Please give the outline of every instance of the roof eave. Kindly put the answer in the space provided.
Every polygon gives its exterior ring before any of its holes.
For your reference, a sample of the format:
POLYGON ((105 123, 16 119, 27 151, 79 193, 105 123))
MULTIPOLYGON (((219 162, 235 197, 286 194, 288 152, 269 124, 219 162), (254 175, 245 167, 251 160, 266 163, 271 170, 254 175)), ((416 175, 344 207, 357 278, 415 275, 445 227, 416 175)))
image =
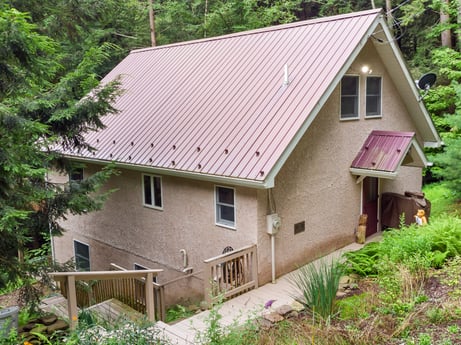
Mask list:
POLYGON ((386 171, 367 169, 355 168, 350 167, 352 168, 349 168, 350 172, 354 175, 368 177, 373 177, 390 179, 394 179, 397 177, 398 173, 397 171, 392 172, 386 171))
POLYGON ((66 155, 67 158, 75 161, 94 164, 97 165, 104 165, 112 164, 117 168, 121 168, 129 170, 135 170, 140 172, 185 178, 195 180, 205 181, 213 183, 231 185, 259 189, 268 189, 274 187, 274 180, 268 177, 264 180, 259 181, 226 176, 222 176, 184 171, 153 167, 142 165, 138 165, 115 161, 110 161, 76 156, 66 155))

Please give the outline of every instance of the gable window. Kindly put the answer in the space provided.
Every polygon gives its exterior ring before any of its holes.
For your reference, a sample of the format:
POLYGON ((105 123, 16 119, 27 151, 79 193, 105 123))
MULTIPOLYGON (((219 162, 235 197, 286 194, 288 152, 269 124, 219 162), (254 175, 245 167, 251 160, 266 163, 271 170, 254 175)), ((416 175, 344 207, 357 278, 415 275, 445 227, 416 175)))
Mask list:
POLYGON ((74 240, 74 254, 76 267, 77 271, 90 271, 90 264, 89 249, 89 245, 83 243, 78 241, 74 240))
POLYGON ((374 77, 367 77, 366 82, 366 117, 382 116, 381 115, 382 81, 381 77, 372 76, 374 77))
POLYGON ((162 200, 162 182, 161 177, 152 175, 143 175, 143 202, 144 206, 161 209, 163 207, 162 200))
POLYGON ((359 106, 359 76, 344 76, 341 81, 341 103, 340 107, 341 115, 341 119, 357 119, 359 114, 358 110, 359 106))
POLYGON ((216 222, 217 224, 233 228, 235 228, 235 189, 231 188, 217 186, 215 187, 216 213, 216 222))

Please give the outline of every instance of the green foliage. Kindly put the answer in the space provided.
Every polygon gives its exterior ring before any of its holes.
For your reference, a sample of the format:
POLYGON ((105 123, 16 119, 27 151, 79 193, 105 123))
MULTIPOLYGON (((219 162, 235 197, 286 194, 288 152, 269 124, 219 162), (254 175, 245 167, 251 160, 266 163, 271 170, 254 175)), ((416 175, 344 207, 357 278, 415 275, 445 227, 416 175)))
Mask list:
POLYGON ((352 295, 338 301, 337 304, 339 312, 339 317, 344 320, 355 319, 365 319, 370 316, 371 312, 372 305, 367 301, 368 295, 367 293, 363 293, 356 295, 352 295))
POLYGON ((337 310, 336 299, 336 295, 339 285, 339 281, 344 272, 343 267, 339 262, 335 261, 328 263, 322 260, 317 263, 312 263, 302 267, 293 273, 290 279, 292 284, 301 292, 302 297, 296 299, 315 315, 318 315, 326 321, 335 314, 337 310))
POLYGON ((438 217, 431 217, 431 223, 423 227, 412 226, 396 230, 391 230, 384 232, 382 241, 370 243, 366 245, 360 250, 344 254, 348 271, 356 273, 363 276, 377 276, 379 273, 379 266, 382 262, 386 263, 399 264, 405 265, 411 272, 415 272, 428 265, 432 267, 440 267, 445 263, 447 259, 460 255, 461 251, 461 219, 456 216, 449 216, 445 215, 438 217))
POLYGON ((452 213, 456 210, 454 206, 455 200, 455 193, 450 189, 443 183, 431 183, 423 187, 423 191, 427 199, 431 201, 431 217, 437 217, 446 214, 452 213))
POLYGON ((168 308, 166 312, 166 322, 169 323, 176 320, 183 319, 189 317, 193 315, 193 312, 189 310, 184 306, 177 304, 172 307, 168 308))
POLYGON ((159 3, 155 3, 157 43, 163 44, 200 38, 209 37, 278 24, 291 22, 297 19, 296 15, 300 9, 302 1, 296 0, 283 1, 279 0, 271 1, 241 0, 224 1, 220 0, 200 1, 169 0, 159 3))
POLYGON ((63 56, 59 45, 50 38, 39 33, 37 27, 29 22, 30 17, 4 5, 0 13, 0 42, 2 46, 0 57, 0 232, 2 238, 0 245, 0 289, 9 281, 15 281, 18 276, 25 276, 25 296, 34 296, 34 291, 30 287, 32 272, 37 273, 39 262, 51 268, 47 259, 18 261, 16 253, 41 246, 49 233, 58 234, 62 231, 57 222, 68 213, 86 213, 100 208, 107 193, 93 198, 94 192, 113 174, 113 168, 108 168, 79 183, 72 183, 66 186, 50 184, 46 175, 48 167, 60 165, 63 171, 69 171, 64 159, 52 149, 57 145, 63 145, 71 151, 89 147, 84 141, 83 133, 103 127, 100 117, 106 114, 114 114, 118 111, 112 107, 113 100, 120 94, 118 81, 96 88, 98 68, 108 60, 115 45, 106 44, 99 47, 93 47, 85 53, 84 59, 69 72, 64 70, 60 60, 63 56), (93 88, 92 93, 84 97, 93 88))

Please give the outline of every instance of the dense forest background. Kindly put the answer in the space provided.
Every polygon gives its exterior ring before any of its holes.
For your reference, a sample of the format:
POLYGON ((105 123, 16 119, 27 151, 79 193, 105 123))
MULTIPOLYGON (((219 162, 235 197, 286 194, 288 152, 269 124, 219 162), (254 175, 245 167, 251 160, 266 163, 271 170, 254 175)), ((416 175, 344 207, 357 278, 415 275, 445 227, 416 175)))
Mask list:
POLYGON ((100 117, 118 111, 111 107, 111 102, 120 92, 117 82, 98 88, 98 81, 133 49, 203 38, 307 19, 375 8, 382 8, 387 21, 415 79, 430 71, 438 75, 437 85, 424 96, 424 101, 446 145, 428 152, 435 165, 427 173, 429 177, 445 181, 454 193, 461 197, 461 33, 461 4, 456 0, 351 1, 331 0, 311 1, 289 0, 5 0, 0 5, 0 237, 0 287, 19 273, 34 271, 29 261, 19 254, 47 236, 61 232, 58 221, 68 213, 80 214, 98 209, 107 195, 102 195, 96 199, 90 195, 114 172, 109 168, 80 183, 71 183, 65 186, 53 185, 46 178, 47 169, 51 164, 69 172, 76 168, 52 150, 53 145, 59 144, 78 149, 86 146, 83 133, 103 127, 100 117), (84 97, 92 89, 91 96, 84 97))

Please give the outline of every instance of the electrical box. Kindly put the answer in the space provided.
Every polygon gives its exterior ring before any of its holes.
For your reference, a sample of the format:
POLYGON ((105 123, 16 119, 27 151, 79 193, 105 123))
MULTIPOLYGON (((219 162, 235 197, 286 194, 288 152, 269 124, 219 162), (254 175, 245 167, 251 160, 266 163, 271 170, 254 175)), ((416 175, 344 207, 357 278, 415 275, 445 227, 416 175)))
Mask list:
POLYGON ((276 215, 275 213, 273 214, 267 215, 267 233, 271 235, 275 235, 277 234, 279 230, 281 225, 281 220, 277 213, 276 215))

